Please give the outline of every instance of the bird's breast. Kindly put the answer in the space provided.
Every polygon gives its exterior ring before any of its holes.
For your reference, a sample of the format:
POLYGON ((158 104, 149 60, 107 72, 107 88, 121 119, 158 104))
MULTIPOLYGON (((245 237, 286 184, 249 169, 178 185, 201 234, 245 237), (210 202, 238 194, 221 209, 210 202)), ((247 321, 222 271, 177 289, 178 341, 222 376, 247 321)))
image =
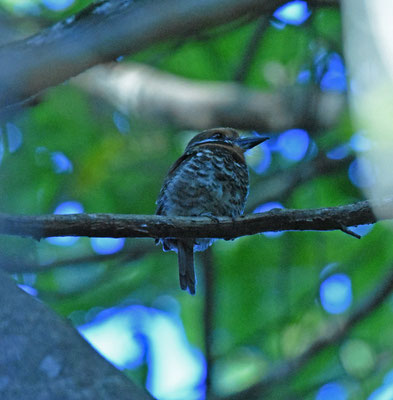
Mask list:
POLYGON ((211 147, 199 148, 195 153, 186 159, 166 178, 158 200, 158 205, 162 215, 178 215, 189 216, 210 215, 235 217, 243 212, 248 190, 248 172, 246 164, 235 159, 231 153, 224 149, 215 149, 211 147))

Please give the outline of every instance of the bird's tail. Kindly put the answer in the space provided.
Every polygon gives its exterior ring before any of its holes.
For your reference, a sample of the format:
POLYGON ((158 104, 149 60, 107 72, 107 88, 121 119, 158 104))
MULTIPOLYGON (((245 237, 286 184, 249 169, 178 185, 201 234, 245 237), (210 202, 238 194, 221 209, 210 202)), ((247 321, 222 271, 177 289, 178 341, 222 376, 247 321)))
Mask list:
POLYGON ((194 262, 194 253, 193 251, 194 243, 192 239, 190 240, 178 240, 177 243, 178 254, 179 272, 179 276, 180 286, 182 290, 187 290, 188 287, 191 294, 195 294, 195 287, 196 279, 195 281, 194 262))

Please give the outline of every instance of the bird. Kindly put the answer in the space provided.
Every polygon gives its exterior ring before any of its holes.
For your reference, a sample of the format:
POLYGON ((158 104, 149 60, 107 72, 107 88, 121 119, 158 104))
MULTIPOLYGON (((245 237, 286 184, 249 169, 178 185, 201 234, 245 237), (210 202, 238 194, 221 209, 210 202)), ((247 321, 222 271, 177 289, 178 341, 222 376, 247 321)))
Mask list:
MULTIPOLYGON (((221 216, 230 217, 234 219, 243 213, 249 189, 249 175, 244 153, 269 138, 260 136, 241 137, 235 129, 219 127, 202 131, 192 138, 187 145, 184 152, 171 167, 165 178, 156 203, 157 205, 156 214, 166 216, 204 216, 214 219, 221 216)), ((188 289, 191 294, 195 294, 196 282, 194 268, 194 251, 205 251, 215 239, 207 238, 160 238, 155 241, 162 244, 164 251, 172 250, 177 252, 178 256, 180 286, 183 291, 188 289)))

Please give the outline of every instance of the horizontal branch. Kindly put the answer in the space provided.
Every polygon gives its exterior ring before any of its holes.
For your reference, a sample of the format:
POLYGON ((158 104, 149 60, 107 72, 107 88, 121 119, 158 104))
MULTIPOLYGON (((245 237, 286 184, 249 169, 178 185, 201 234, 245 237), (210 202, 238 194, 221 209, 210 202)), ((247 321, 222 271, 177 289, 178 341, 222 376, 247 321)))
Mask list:
POLYGON ((179 129, 190 129, 201 130, 215 126, 227 126, 247 130, 257 130, 263 132, 281 131, 294 126, 308 128, 311 120, 314 130, 324 130, 335 125, 345 106, 345 97, 339 92, 323 92, 308 86, 291 87, 273 92, 253 90, 235 82, 205 82, 182 78, 137 63, 128 63, 124 65, 100 66, 86 72, 75 79, 75 83, 110 102, 126 114, 130 113, 146 119, 172 125, 179 129))
MULTIPOLYGON (((369 201, 363 201, 358 203, 335 207, 304 210, 275 209, 265 213, 242 216, 235 220, 225 217, 220 217, 215 221, 205 217, 174 217, 143 215, 89 214, 55 215, 32 216, 0 214, 0 234, 28 236, 38 239, 53 236, 123 237, 206 237, 230 239, 246 235, 250 235, 268 231, 305 230, 325 231, 330 230, 345 230, 346 227, 364 224, 375 223, 376 219, 369 201)), ((393 219, 393 199, 389 199, 373 202, 371 206, 378 207, 379 219, 393 219)))

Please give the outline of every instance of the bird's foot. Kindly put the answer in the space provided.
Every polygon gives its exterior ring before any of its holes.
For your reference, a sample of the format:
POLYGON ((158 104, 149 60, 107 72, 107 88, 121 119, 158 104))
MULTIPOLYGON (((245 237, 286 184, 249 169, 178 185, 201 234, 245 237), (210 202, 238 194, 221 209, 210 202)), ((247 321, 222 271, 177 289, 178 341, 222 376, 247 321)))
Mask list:
POLYGON ((205 217, 206 217, 215 222, 218 223, 220 222, 218 217, 213 215, 214 214, 210 213, 206 212, 207 213, 202 213, 198 216, 205 217))

